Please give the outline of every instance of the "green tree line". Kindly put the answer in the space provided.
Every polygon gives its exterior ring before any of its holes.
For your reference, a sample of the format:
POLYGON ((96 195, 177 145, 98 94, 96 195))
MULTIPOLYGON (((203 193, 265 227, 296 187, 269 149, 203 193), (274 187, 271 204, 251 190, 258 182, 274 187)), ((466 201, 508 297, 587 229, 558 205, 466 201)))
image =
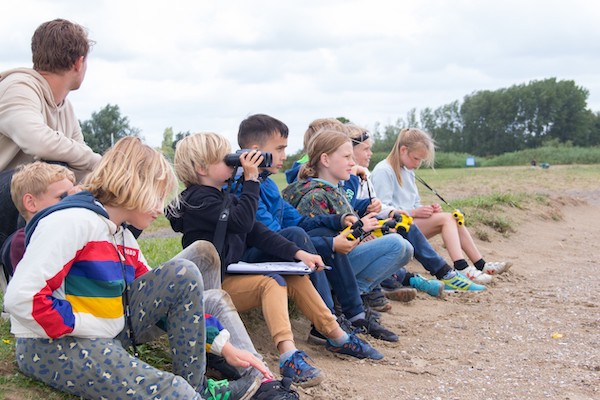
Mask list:
MULTIPOLYGON (((560 145, 575 149, 600 146, 600 113, 589 110, 587 106, 589 91, 576 85, 574 81, 551 78, 491 91, 478 91, 464 97, 462 101, 457 100, 436 109, 426 108, 417 113, 416 109, 409 110, 405 118, 399 118, 395 123, 384 126, 376 124, 373 130, 375 162, 391 149, 401 129, 408 127, 417 127, 430 132, 436 141, 439 153, 459 154, 455 159, 468 155, 488 158, 504 154, 560 145)), ((80 122, 86 142, 96 151, 102 153, 115 141, 124 136, 131 135, 139 136, 141 130, 130 126, 129 119, 121 114, 118 106, 109 104, 101 110, 92 114, 92 119, 80 122)), ((190 132, 174 133, 172 128, 165 128, 160 149, 171 161, 175 144, 190 132)), ((287 160, 292 163, 301 154, 302 149, 287 160)), ((350 122, 347 118, 339 117, 342 122, 350 122)))
POLYGON ((596 146, 600 144, 600 113, 595 113, 587 108, 588 90, 576 85, 574 81, 551 78, 491 91, 478 91, 464 97, 462 102, 457 100, 436 109, 426 108, 417 115, 417 109, 410 110, 405 119, 399 118, 396 123, 382 127, 376 124, 374 135, 375 139, 374 152, 390 149, 401 129, 407 127, 417 127, 430 132, 436 141, 439 151, 467 153, 480 156, 491 156, 521 150, 537 148, 549 142, 557 142, 581 147, 596 146))

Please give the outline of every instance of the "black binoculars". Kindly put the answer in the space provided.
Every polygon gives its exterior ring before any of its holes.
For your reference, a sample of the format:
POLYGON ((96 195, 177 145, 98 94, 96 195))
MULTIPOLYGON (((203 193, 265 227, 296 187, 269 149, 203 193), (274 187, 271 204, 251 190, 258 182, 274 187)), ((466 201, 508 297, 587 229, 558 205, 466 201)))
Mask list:
MULTIPOLYGON (((242 149, 238 150, 234 153, 227 154, 224 159, 225 164, 229 166, 236 167, 241 167, 240 156, 241 154, 251 152, 253 149, 242 149)), ((264 159, 260 164, 259 167, 267 168, 272 166, 272 154, 268 152, 260 152, 264 159)))

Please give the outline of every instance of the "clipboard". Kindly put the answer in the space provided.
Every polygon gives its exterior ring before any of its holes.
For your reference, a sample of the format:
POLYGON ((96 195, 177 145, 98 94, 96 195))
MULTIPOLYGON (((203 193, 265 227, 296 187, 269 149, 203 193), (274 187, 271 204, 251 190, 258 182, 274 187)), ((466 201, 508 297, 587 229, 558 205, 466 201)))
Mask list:
POLYGON ((272 273, 284 275, 307 275, 313 272, 309 267, 302 262, 271 262, 253 263, 239 262, 231 264, 227 267, 227 273, 234 274, 267 274, 272 273))

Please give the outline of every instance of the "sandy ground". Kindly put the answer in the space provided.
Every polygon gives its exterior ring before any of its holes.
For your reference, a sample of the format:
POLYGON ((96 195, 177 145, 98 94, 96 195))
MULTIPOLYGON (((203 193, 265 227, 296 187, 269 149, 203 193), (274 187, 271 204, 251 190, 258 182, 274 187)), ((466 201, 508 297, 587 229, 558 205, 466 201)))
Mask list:
MULTIPOLYGON (((320 347, 305 343, 309 327, 308 321, 301 317, 293 322, 299 348, 304 349, 328 377, 319 387, 299 390, 303 399, 546 399, 600 399, 600 262, 600 200, 595 191, 562 194, 553 206, 564 218, 560 222, 547 217, 553 210, 520 210, 516 216, 521 221, 517 232, 506 238, 497 234, 491 242, 476 241, 486 260, 510 260, 515 264, 508 273, 498 277, 484 294, 451 294, 440 300, 419 292, 417 299, 409 303, 394 302, 392 310, 382 316, 383 323, 401 336, 400 341, 395 344, 369 339, 370 343, 385 355, 383 362, 358 361, 338 358, 320 347)), ((253 340, 272 368, 276 370, 276 355, 272 344, 260 325, 251 328, 253 340)), ((428 275, 418 263, 411 262, 407 269, 428 275)), ((448 255, 435 238, 433 242, 443 256, 448 255)))

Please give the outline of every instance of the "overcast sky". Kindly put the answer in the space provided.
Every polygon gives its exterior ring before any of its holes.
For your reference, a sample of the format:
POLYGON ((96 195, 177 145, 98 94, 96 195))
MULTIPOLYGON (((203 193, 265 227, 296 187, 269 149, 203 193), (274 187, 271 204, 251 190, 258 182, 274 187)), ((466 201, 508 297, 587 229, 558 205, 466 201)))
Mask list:
POLYGON ((151 145, 159 146, 166 127, 179 131, 214 131, 228 136, 235 150, 237 129, 241 120, 254 113, 267 113, 283 121, 290 127, 290 153, 301 148, 303 132, 314 118, 343 116, 371 130, 377 122, 383 125, 394 122, 412 109, 437 108, 479 90, 492 90, 552 77, 572 80, 589 91, 588 108, 600 112, 600 2, 579 0, 561 1, 391 0, 339 1, 335 0, 271 1, 264 0, 186 1, 143 1, 22 0, 2 3, 0 15, 0 70, 31 65, 30 37, 41 22, 64 17, 88 28, 90 38, 97 42, 90 54, 86 79, 80 89, 69 96, 81 121, 108 104, 116 104, 151 145))

